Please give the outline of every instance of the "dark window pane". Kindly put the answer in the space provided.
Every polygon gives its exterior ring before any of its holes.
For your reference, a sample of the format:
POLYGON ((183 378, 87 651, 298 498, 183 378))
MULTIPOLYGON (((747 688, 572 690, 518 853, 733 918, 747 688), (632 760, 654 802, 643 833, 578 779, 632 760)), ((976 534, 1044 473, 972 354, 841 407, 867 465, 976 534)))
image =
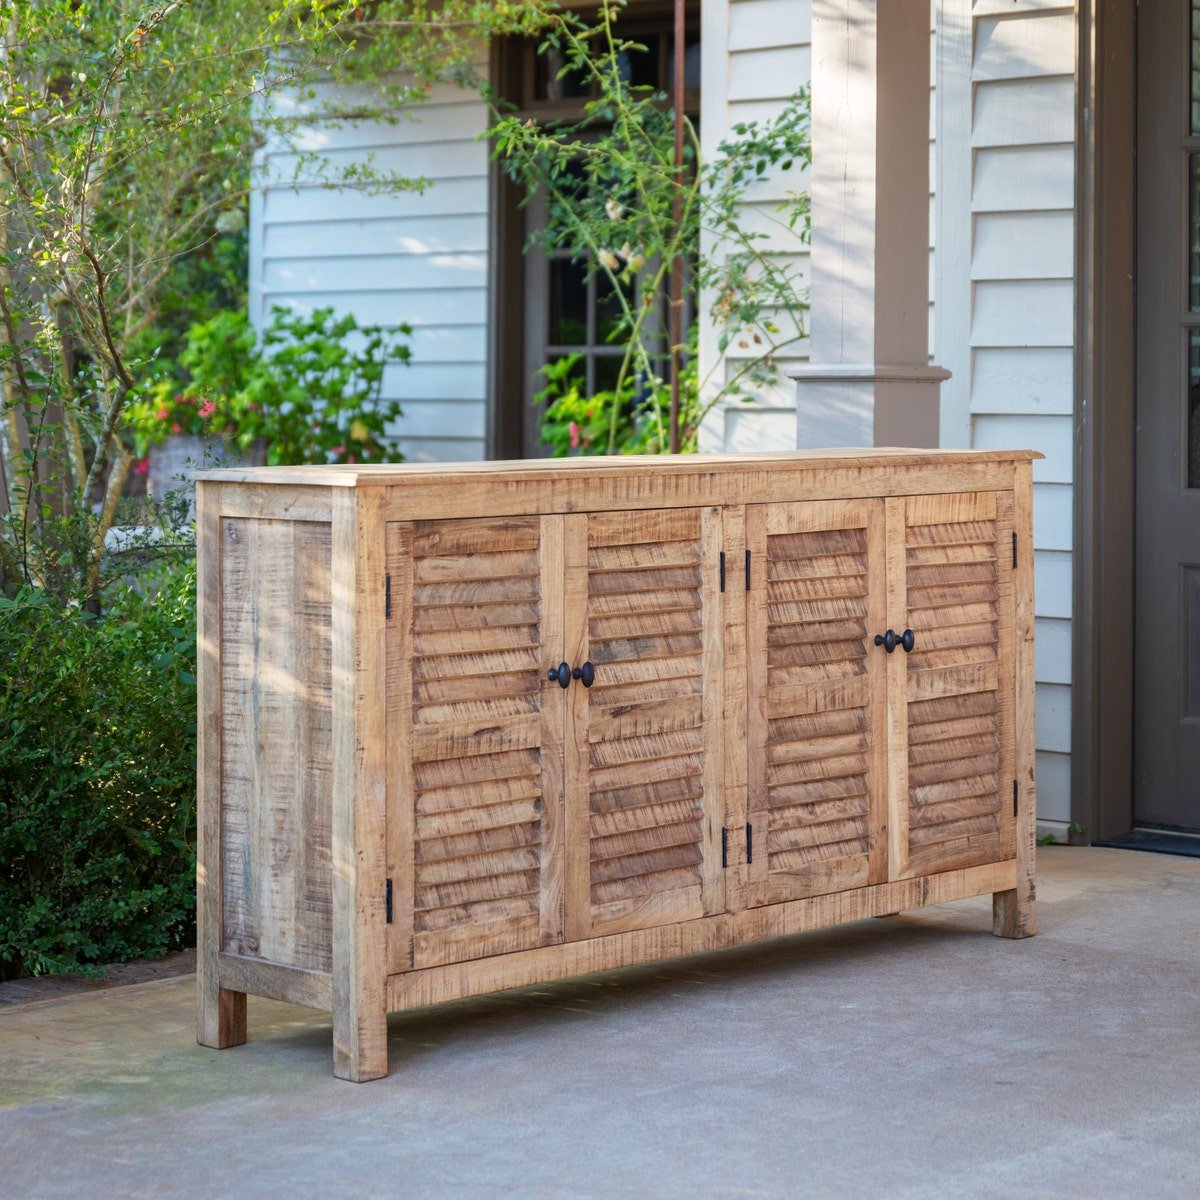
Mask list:
POLYGON ((1193 135, 1200 134, 1200 0, 1191 0, 1190 15, 1190 130, 1193 135))
POLYGON ((1189 360, 1187 407, 1187 487, 1192 488, 1200 488, 1200 329, 1191 329, 1188 336, 1189 360))
POLYGON ((660 76, 660 38, 656 35, 643 37, 637 35, 633 40, 646 49, 629 49, 620 51, 617 56, 617 68, 622 81, 632 87, 645 87, 661 89, 663 82, 660 76))
POLYGON ((553 47, 536 56, 537 72, 535 95, 537 99, 554 101, 589 97, 590 93, 589 81, 585 73, 574 69, 563 72, 566 61, 561 51, 553 47))
POLYGON ((616 386, 623 358, 621 354, 597 355, 595 362, 594 378, 596 391, 612 391, 616 386))
POLYGON ((631 307, 634 302, 634 289, 631 285, 624 283, 619 284, 617 289, 612 289, 607 275, 597 275, 596 279, 598 295, 603 298, 598 299, 596 307, 596 341, 601 344, 607 343, 617 334, 623 315, 621 297, 624 296, 625 303, 631 307))
MULTIPOLYGON (((701 85, 701 44, 698 37, 689 37, 685 39, 684 58, 684 85, 686 90, 699 90, 701 85)), ((666 90, 671 91, 674 86, 674 50, 673 45, 668 48, 666 90)))
POLYGON ((560 346, 584 346, 587 342, 587 282, 583 268, 577 261, 563 258, 554 258, 549 265, 550 286, 548 342, 560 346))
POLYGON ((1200 154, 1190 154, 1189 159, 1189 207, 1188 240, 1189 303, 1191 311, 1200 311, 1200 154))

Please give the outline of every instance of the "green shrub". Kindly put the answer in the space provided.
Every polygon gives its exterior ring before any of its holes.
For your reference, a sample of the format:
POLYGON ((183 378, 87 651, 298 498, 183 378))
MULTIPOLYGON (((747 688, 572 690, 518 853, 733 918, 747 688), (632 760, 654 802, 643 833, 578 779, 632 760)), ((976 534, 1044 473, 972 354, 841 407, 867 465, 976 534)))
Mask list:
POLYGON ((221 435, 243 450, 261 441, 269 464, 395 462, 403 457, 387 441, 388 428, 402 413, 399 401, 382 397, 383 374, 389 363, 407 364, 411 360, 410 325, 360 325, 352 314, 336 315, 332 308, 319 308, 307 315, 274 305, 271 321, 260 338, 244 310, 222 310, 191 327, 177 362, 161 361, 156 380, 128 404, 123 417, 140 455, 172 433, 221 435))
POLYGON ((0 599, 0 973, 66 971, 153 954, 186 944, 193 935, 195 836, 195 564, 165 568, 146 586, 122 585, 109 595, 102 617, 56 603, 44 592, 27 588, 10 600, 0 599))

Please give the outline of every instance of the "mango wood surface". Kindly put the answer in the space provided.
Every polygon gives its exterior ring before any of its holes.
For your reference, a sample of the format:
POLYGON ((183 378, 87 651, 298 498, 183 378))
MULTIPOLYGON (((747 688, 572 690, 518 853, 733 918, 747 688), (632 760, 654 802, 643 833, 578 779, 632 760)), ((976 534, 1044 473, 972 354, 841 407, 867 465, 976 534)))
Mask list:
POLYGON ((387 496, 387 519, 454 518, 506 513, 511 515, 695 507, 1012 488, 1012 461, 1036 457, 1032 452, 869 450, 708 456, 588 458, 486 463, 381 465, 360 467, 234 468, 200 473, 199 478, 241 484, 383 489, 387 496))
POLYGON ((564 776, 568 781, 568 927, 571 938, 680 921, 719 910, 724 904, 720 857, 723 798, 721 753, 723 664, 717 565, 720 540, 720 511, 708 508, 567 517, 568 604, 563 618, 571 637, 569 660, 575 668, 591 662, 595 683, 571 686, 564 776))
POLYGON ((222 585, 220 532, 219 485, 208 483, 197 486, 196 511, 198 582, 197 607, 197 792, 198 818, 197 845, 197 1041, 212 1048, 227 1048, 245 1043, 247 1035, 246 991, 221 985, 219 960, 223 939, 222 787, 222 730, 224 711, 221 674, 221 631, 222 585))
POLYGON ((802 470, 827 474, 844 465, 881 475, 912 469, 924 472, 926 491, 939 491, 938 482, 957 467, 987 465, 1004 467, 1015 462, 1029 462, 1044 456, 1029 450, 967 450, 869 447, 792 451, 772 451, 673 457, 645 455, 424 463, 251 467, 229 467, 197 472, 196 479, 230 483, 338 487, 417 485, 453 477, 463 484, 474 478, 490 486, 498 479, 538 476, 585 486, 588 481, 619 476, 658 478, 690 475, 748 477, 763 471, 802 470))
POLYGON ((878 499, 749 506, 746 513, 747 544, 758 578, 747 594, 748 794, 749 902, 760 905, 883 882, 887 876, 884 830, 887 781, 877 749, 885 740, 885 657, 871 640, 884 626, 883 501, 878 499))
POLYGON ((252 957, 221 953, 219 957, 219 977, 222 986, 236 992, 247 993, 330 1012, 333 1007, 332 973, 295 968, 252 957))
POLYGON ((392 746, 391 867, 395 899, 389 958, 392 969, 420 968, 555 942, 563 937, 562 808, 563 690, 548 681, 544 664, 559 662, 562 654, 563 517, 405 522, 388 525, 391 616, 387 622, 389 675, 388 728, 392 746))
POLYGON ((896 878, 1014 857, 1014 819, 1011 788, 1014 779, 1013 606, 1013 496, 1008 491, 888 499, 890 537, 895 543, 889 563, 889 621, 897 633, 910 628, 914 636, 913 652, 891 654, 889 689, 893 715, 892 845, 891 874, 896 878))
POLYGON ((222 593, 219 676, 221 691, 221 858, 223 865, 223 951, 310 970, 330 972, 332 957, 331 793, 331 561, 330 524, 239 517, 221 519, 222 593))
POLYGON ((1016 938, 1033 932, 1034 765, 1031 453, 902 451, 362 468, 248 469, 206 473, 198 487, 199 657, 198 1039, 216 1047, 244 1042, 246 992, 333 1010, 335 1073, 359 1081, 387 1073, 385 1011, 768 937, 992 891, 995 933, 1016 938), (887 628, 915 634, 911 654, 874 645, 887 628), (594 683, 569 676, 587 663, 594 683))
POLYGON ((1016 881, 1016 863, 1007 862, 903 880, 693 920, 680 924, 654 927, 439 968, 391 976, 388 981, 389 1010, 396 1011, 523 986, 733 946, 775 937, 787 936, 908 909, 1012 889, 1016 881))
POLYGON ((386 751, 385 529, 380 495, 368 491, 337 494, 333 499, 331 530, 332 671, 333 689, 332 775, 333 953, 332 967, 334 1072, 340 1078, 361 1082, 387 1074, 387 1028, 381 1009, 387 965, 385 899, 387 774, 386 751))
POLYGON ((1017 780, 1016 805, 1013 836, 1017 865, 1016 886, 1011 890, 999 892, 993 897, 994 932, 999 936, 1019 939, 1036 934, 1035 893, 1036 817, 1034 635, 1032 468, 1029 462, 1018 462, 1015 467, 1013 523, 1017 536, 1017 561, 1014 589, 1013 671, 1015 704, 1014 723, 1014 772, 1017 780))

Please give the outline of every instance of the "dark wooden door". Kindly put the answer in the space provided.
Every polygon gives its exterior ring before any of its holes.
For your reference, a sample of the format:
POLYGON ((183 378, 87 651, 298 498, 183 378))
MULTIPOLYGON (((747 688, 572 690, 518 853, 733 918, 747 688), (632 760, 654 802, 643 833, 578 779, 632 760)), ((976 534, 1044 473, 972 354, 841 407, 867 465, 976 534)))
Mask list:
POLYGON ((1158 0, 1138 8, 1138 145, 1137 357, 1134 819, 1137 824, 1200 829, 1200 66, 1200 5, 1200 0, 1158 0))

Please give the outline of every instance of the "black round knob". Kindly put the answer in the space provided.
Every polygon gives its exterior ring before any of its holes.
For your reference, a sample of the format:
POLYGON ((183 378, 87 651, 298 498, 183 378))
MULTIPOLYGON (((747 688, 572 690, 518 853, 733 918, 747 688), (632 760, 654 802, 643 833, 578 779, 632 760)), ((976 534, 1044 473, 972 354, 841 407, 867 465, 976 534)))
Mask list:
POLYGON ((906 628, 900 638, 900 643, 906 653, 911 653, 914 647, 915 641, 915 635, 911 629, 906 628))
POLYGON ((873 643, 877 646, 883 645, 888 654, 893 653, 898 643, 898 638, 894 631, 889 628, 884 635, 875 635, 873 643))
POLYGON ((561 661, 558 667, 549 669, 547 677, 550 682, 557 681, 560 687, 564 689, 569 686, 571 678, 571 671, 569 665, 561 661))
POLYGON ((584 663, 582 667, 576 667, 572 673, 574 678, 580 680, 583 684, 585 688, 590 688, 594 682, 595 672, 593 665, 589 661, 584 663))

